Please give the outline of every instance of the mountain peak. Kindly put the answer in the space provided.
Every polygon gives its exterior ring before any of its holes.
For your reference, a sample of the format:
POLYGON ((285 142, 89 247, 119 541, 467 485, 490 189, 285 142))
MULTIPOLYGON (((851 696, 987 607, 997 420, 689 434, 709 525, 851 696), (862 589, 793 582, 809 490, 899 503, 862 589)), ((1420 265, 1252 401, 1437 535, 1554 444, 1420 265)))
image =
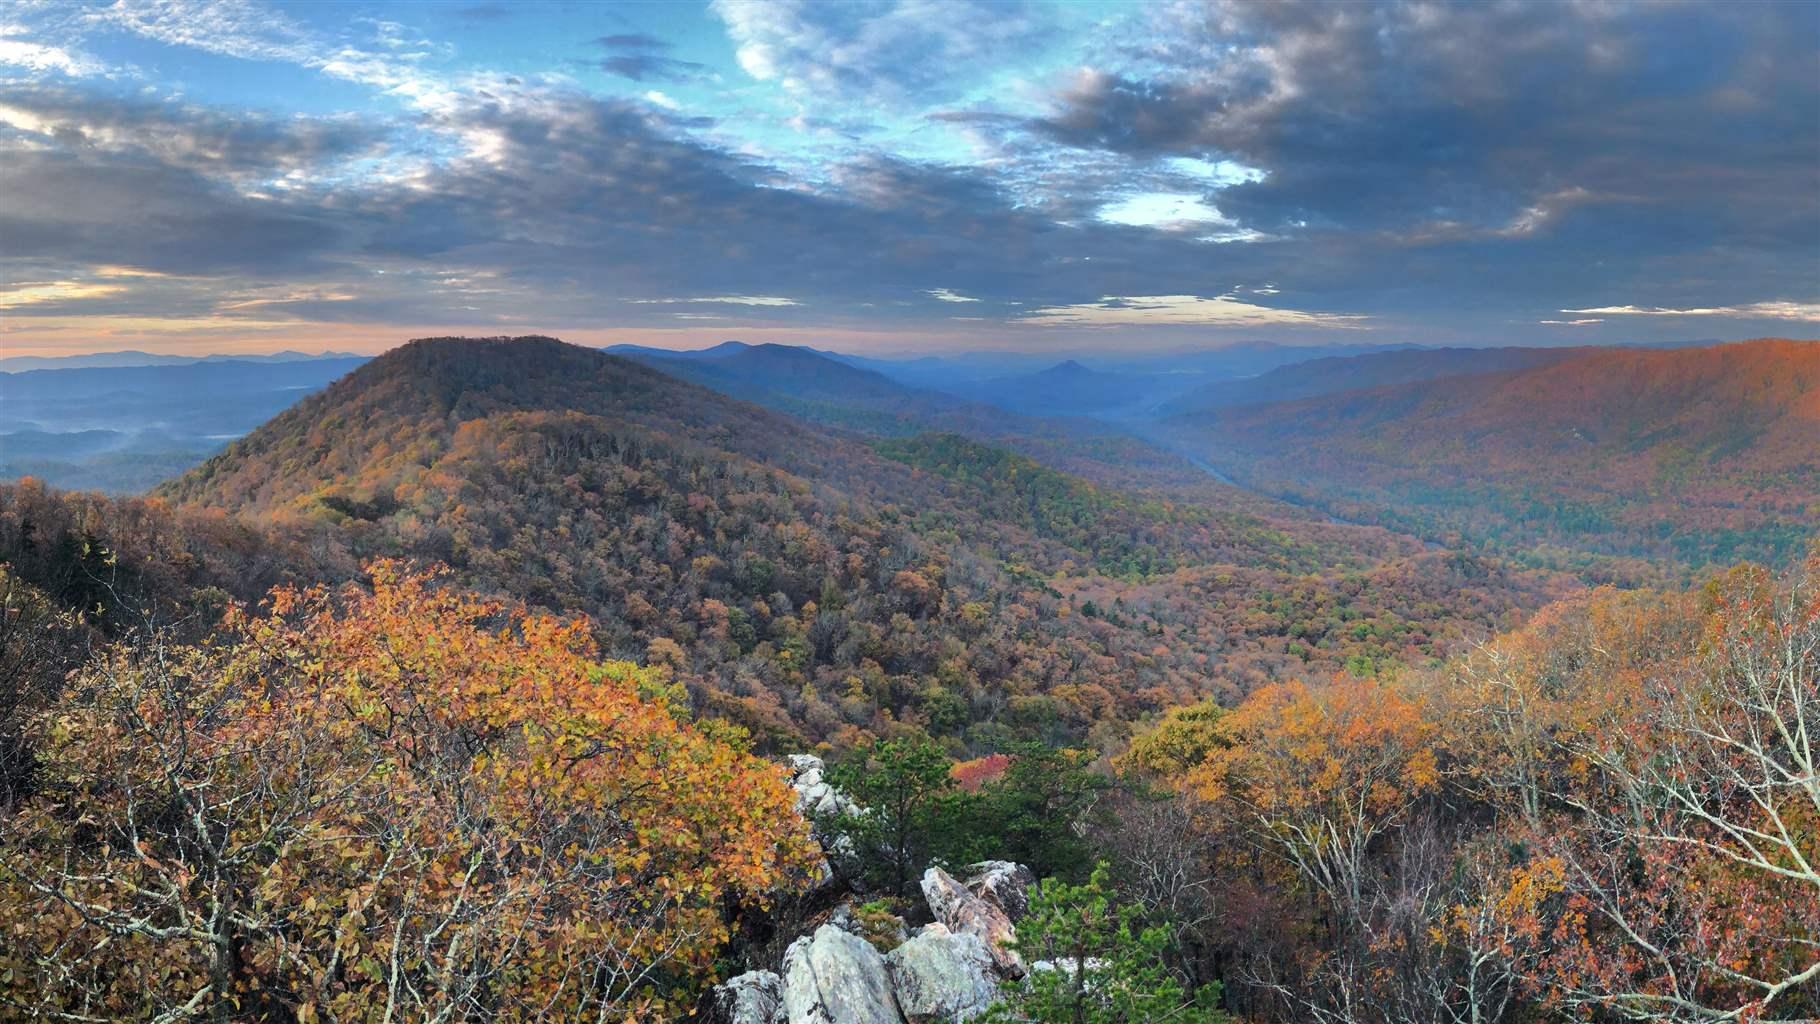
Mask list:
POLYGON ((516 415, 589 417, 606 430, 655 430, 673 438, 731 431, 746 446, 796 433, 793 425, 757 408, 727 398, 633 360, 543 336, 479 338, 445 337, 415 339, 366 363, 325 390, 302 401, 191 472, 166 484, 162 493, 181 501, 206 500, 229 508, 291 506, 305 509, 314 494, 360 479, 362 487, 398 485, 434 463, 474 421, 506 420, 516 415))
MULTIPOLYGON (((714 346, 690 354, 702 357, 713 358, 736 354, 755 347, 745 342, 736 340, 727 340, 714 346)), ((768 345, 762 347, 772 347, 768 345)))

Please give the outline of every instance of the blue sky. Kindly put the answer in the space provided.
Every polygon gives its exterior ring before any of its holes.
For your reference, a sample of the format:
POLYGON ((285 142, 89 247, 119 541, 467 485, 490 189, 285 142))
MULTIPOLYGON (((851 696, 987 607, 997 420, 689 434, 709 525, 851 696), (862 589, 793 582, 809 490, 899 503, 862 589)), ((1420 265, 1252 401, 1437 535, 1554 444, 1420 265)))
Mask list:
POLYGON ((413 335, 541 331, 580 341, 697 346, 737 337, 882 352, 984 348, 1070 351, 1211 346, 1242 340, 1557 344, 1820 333, 1820 5, 1789 3, 966 3, 956 0, 859 3, 286 3, 131 0, 92 4, 16 2, 0 9, 0 345, 11 354, 387 347, 413 335))

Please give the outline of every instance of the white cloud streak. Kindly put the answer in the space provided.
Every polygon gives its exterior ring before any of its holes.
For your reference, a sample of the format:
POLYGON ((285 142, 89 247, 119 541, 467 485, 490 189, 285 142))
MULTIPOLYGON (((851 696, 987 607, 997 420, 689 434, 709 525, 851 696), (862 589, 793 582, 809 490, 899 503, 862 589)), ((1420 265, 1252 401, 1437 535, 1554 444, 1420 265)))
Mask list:
POLYGON ((1820 322, 1820 303, 1784 301, 1765 301, 1741 305, 1684 308, 1644 307, 1633 305, 1621 305, 1575 309, 1562 309, 1562 313, 1596 315, 1681 317, 1722 317, 1748 319, 1769 319, 1808 322, 1820 322))
POLYGON ((644 305, 681 304, 714 304, 771 307, 792 307, 802 305, 797 300, 785 297, 767 296, 734 295, 724 296, 681 298, 631 299, 624 300, 631 304, 644 305))
POLYGON ((110 70, 105 64, 77 50, 35 42, 21 37, 28 31, 23 26, 0 22, 0 64, 21 67, 38 74, 53 72, 75 77, 102 74, 110 70))
POLYGON ((1015 322, 1028 325, 1108 327, 1125 326, 1250 326, 1281 325, 1361 329, 1368 317, 1266 307, 1244 302, 1227 295, 1212 298, 1191 295, 1104 297, 1098 302, 1037 308, 1015 322))

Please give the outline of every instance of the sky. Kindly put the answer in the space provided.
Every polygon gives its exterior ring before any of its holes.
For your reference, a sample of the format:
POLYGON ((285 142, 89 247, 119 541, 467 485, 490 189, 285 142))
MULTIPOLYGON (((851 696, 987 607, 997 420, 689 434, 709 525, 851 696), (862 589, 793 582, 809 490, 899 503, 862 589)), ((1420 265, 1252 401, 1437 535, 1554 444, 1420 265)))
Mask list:
POLYGON ((377 351, 418 335, 547 333, 578 342, 698 347, 729 339, 799 343, 859 352, 1159 350, 1258 341, 1293 343, 1571 344, 1820 335, 1820 2, 1102 3, 937 2, 389 3, 8 0, 0 5, 0 349, 13 356, 138 349, 162 352, 377 351))

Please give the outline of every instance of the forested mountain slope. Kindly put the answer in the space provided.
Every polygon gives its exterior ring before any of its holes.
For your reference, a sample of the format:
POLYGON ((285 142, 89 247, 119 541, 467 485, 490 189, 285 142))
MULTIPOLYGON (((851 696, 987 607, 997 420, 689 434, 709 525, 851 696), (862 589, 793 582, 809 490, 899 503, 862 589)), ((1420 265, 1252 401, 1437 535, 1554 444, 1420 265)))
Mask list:
POLYGON ((1139 500, 984 447, 930 439, 877 452, 863 442, 715 394, 626 360, 546 339, 414 341, 295 407, 159 493, 185 507, 228 509, 360 559, 388 554, 449 563, 466 583, 550 609, 593 616, 604 651, 673 667, 704 710, 740 721, 783 746, 820 738, 843 742, 908 721, 983 751, 1011 737, 1077 738, 1215 688, 1215 672, 1250 681, 1332 671, 1352 659, 1426 659, 1515 618, 1553 592, 1549 583, 1475 560, 1453 563, 1375 529, 1310 535, 1244 513, 1139 500), (1192 608, 1161 601, 1098 618, 1072 605, 1069 579, 1122 588, 1186 573, 1226 596, 1192 608), (1473 576, 1473 598, 1427 607, 1421 633, 1354 627, 1383 618, 1392 588, 1345 582, 1414 575, 1434 580, 1473 576), (1253 614, 1245 598, 1263 588, 1313 588, 1333 598, 1322 606, 1253 614), (1164 646, 1158 639, 1192 619, 1193 642, 1164 646))
POLYGON ((1453 348, 1396 350, 1357 355, 1325 357, 1274 369, 1252 378, 1219 381, 1202 386, 1168 403, 1161 411, 1166 415, 1185 415, 1233 406, 1269 403, 1457 375, 1494 372, 1545 366, 1586 353, 1588 349, 1507 348, 1453 348))
POLYGON ((898 382, 883 373, 805 347, 774 344, 752 345, 730 342, 704 351, 676 352, 626 346, 608 350, 728 396, 749 401, 803 420, 875 437, 898 438, 924 433, 954 434, 1021 452, 1046 464, 1112 486, 1165 492, 1276 515, 1295 515, 1292 510, 1216 482, 1177 455, 1094 419, 1059 414, 1063 406, 1044 407, 1029 415, 973 398, 898 382))
POLYGON ((1820 508, 1820 342, 1769 339, 1735 344, 1665 350, 1601 348, 1538 367, 1405 383, 1281 403, 1216 410, 1169 421, 1170 434, 1257 487, 1438 536, 1454 533, 1537 554, 1559 564, 1585 561, 1586 554, 1651 558, 1696 566, 1746 557, 1784 563, 1803 552, 1820 508))
POLYGON ((1180 391, 1198 376, 1110 372, 1094 370, 1075 360, 1067 360, 1037 372, 995 377, 977 383, 954 388, 958 392, 1007 409, 1034 415, 1089 415, 1150 400, 1156 401, 1180 391))
POLYGON ((940 422, 970 433, 1002 434, 1027 431, 1023 421, 991 406, 901 384, 875 371, 854 366, 803 347, 774 344, 725 346, 700 352, 672 353, 647 349, 627 350, 624 355, 669 375, 809 421, 870 434, 896 436, 923 432, 940 422))

